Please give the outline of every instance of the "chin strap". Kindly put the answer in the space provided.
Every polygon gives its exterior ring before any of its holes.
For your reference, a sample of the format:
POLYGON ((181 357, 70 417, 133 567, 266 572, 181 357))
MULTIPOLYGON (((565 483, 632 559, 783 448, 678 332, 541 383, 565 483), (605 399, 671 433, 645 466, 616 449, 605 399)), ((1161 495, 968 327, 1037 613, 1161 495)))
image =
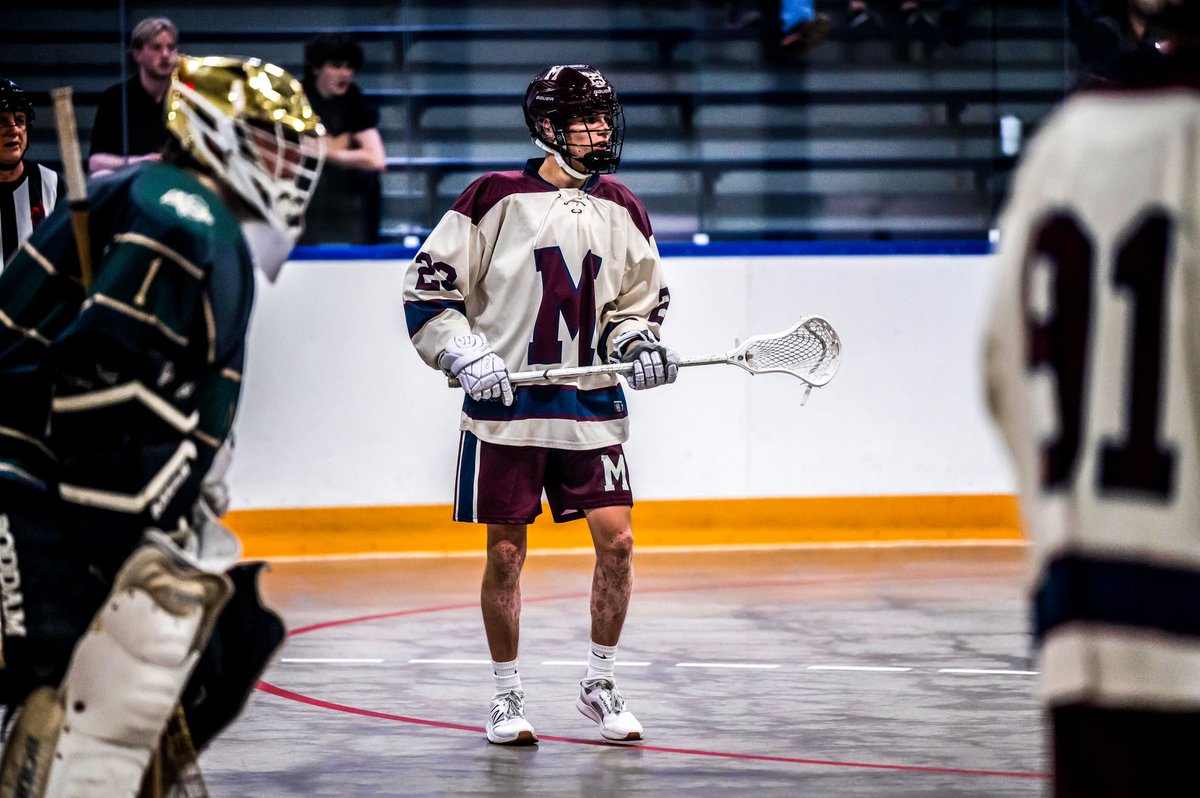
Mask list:
POLYGON ((555 150, 536 137, 531 137, 532 141, 541 149, 553 155, 559 166, 569 175, 577 179, 586 180, 593 175, 590 173, 577 171, 568 165, 561 153, 555 150))

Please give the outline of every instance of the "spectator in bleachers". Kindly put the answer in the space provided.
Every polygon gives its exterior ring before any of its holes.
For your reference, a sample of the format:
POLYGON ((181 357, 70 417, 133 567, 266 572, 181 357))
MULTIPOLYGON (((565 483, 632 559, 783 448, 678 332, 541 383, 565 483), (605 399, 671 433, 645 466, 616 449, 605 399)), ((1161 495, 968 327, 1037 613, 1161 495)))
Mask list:
POLYGON ((386 155, 378 127, 380 114, 366 99, 354 79, 364 60, 363 50, 350 36, 340 33, 326 33, 313 38, 305 47, 304 89, 326 130, 326 165, 308 214, 308 226, 300 244, 338 243, 347 244, 378 244, 381 210, 381 174, 386 168, 386 155))
POLYGON ((795 59, 825 41, 831 25, 830 17, 826 14, 816 12, 814 0, 734 0, 724 5, 725 28, 738 29, 754 26, 761 26, 765 32, 763 42, 768 59, 795 59), (763 22, 772 19, 778 20, 778 27, 763 22))
POLYGON ((1154 48, 1153 40, 1147 37, 1146 23, 1134 5, 1124 0, 1073 0, 1069 9, 1068 19, 1071 35, 1081 61, 1081 73, 1077 84, 1084 87, 1101 85, 1110 82, 1121 58, 1141 49, 1154 48))
POLYGON ((172 21, 164 17, 149 17, 142 20, 134 27, 131 38, 130 55, 138 67, 138 73, 128 80, 109 87, 101 96, 92 129, 88 168, 92 175, 107 173, 126 165, 146 160, 158 160, 167 138, 164 116, 164 101, 178 57, 178 29, 172 21))
POLYGON ((729 29, 739 29, 761 23, 763 16, 760 0, 727 0, 723 3, 724 21, 725 27, 729 29))
POLYGON ((10 80, 0 78, 0 221, 0 272, 22 243, 45 218, 55 206, 60 182, 57 174, 47 167, 24 158, 28 145, 28 128, 34 118, 34 110, 31 102, 23 90, 10 80))
MULTIPOLYGON (((926 3, 921 0, 888 0, 881 4, 888 7, 887 17, 896 21, 895 28, 907 38, 933 43, 941 37, 939 26, 926 3)), ((885 28, 884 17, 877 11, 881 3, 877 1, 873 3, 866 0, 849 0, 846 13, 846 25, 852 31, 867 32, 885 28)), ((943 9, 943 20, 954 24, 958 28, 965 19, 965 0, 946 0, 943 9)))
POLYGON ((805 52, 825 41, 830 25, 830 18, 825 14, 816 13, 814 0, 780 0, 780 17, 782 36, 779 43, 785 54, 796 54, 805 52))
POLYGON ((882 22, 878 14, 873 11, 866 0, 851 0, 847 5, 846 16, 846 26, 853 31, 868 31, 882 28, 882 22))

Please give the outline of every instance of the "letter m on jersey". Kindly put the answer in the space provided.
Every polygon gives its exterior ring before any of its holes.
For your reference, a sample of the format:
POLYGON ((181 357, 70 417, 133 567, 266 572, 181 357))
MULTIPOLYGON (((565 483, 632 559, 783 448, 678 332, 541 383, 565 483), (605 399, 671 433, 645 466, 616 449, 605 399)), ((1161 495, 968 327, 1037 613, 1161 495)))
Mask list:
POLYGON ((599 457, 602 466, 605 483, 605 491, 610 492, 616 490, 618 482, 621 490, 629 490, 625 459, 623 454, 619 455, 614 463, 611 457, 602 453, 599 457))
POLYGON ((589 251, 584 257, 578 285, 574 280, 559 246, 534 249, 535 266, 541 277, 543 291, 531 341, 528 347, 528 361, 530 365, 557 365, 563 363, 562 343, 559 337, 559 318, 563 319, 570 337, 578 342, 578 365, 590 365, 593 361, 594 349, 592 345, 596 326, 595 280, 601 268, 602 259, 589 251))

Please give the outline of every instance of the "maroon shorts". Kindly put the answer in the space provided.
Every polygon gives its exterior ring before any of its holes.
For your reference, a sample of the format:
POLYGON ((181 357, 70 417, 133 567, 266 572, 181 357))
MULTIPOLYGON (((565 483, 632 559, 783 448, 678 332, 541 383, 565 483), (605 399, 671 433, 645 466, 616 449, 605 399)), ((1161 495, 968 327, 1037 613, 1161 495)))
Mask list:
POLYGON ((461 434, 455 494, 454 520, 466 522, 500 524, 530 524, 541 512, 541 498, 544 490, 554 520, 561 523, 585 517, 583 511, 606 506, 632 506, 633 500, 623 449, 619 444, 598 449, 581 451, 536 447, 498 445, 479 440, 472 432, 465 431, 461 434))

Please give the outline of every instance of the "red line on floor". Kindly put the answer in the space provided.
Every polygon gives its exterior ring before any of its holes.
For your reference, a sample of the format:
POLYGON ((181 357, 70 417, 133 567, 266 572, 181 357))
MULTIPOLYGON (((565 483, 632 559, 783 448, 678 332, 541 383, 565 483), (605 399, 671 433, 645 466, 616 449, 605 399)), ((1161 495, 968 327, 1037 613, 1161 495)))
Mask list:
MULTIPOLYGON (((695 756, 837 767, 961 775, 1045 779, 1048 775, 1041 773, 998 771, 891 764, 821 760, 639 745, 638 750, 695 756)), ((261 680, 256 687, 262 692, 315 707, 380 719, 446 729, 483 734, 484 728, 392 714, 340 704, 293 692, 261 680)), ((417 608, 317 623, 289 630, 289 637, 329 628, 406 616, 446 611, 478 609, 478 601, 432 607, 417 608)), ((827 585, 832 581, 842 583, 862 581, 863 577, 807 578, 794 580, 697 586, 693 588, 683 587, 660 588, 638 591, 642 593, 677 592, 692 590, 715 590, 751 587, 761 588, 774 585, 816 583, 827 585)), ((613 747, 609 742, 540 735, 539 740, 583 745, 613 747)), ((589 593, 573 593, 524 599, 526 604, 571 599, 586 599, 589 593)), ((927 576, 914 576, 910 581, 923 581, 927 576)))
MULTIPOLYGON (((634 748, 641 751, 744 760, 852 768, 960 775, 1009 777, 1014 778, 1046 778, 1046 774, 981 770, 810 759, 640 745, 615 745, 601 741, 541 735, 540 741, 546 741, 605 747, 634 748)), ((316 707, 373 718, 480 734, 485 731, 482 727, 403 716, 350 706, 315 698, 284 689, 261 680, 257 686, 260 691, 286 699, 316 707)))

